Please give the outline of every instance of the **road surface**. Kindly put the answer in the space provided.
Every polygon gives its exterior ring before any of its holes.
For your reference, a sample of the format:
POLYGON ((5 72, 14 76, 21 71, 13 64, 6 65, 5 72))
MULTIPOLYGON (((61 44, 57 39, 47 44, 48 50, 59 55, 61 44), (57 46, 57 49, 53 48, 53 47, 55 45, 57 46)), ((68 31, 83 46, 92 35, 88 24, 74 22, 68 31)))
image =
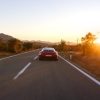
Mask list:
POLYGON ((0 62, 0 100, 100 100, 100 85, 97 84, 90 79, 86 76, 74 68, 68 63, 59 57, 59 60, 57 61, 39 61, 37 57, 37 55, 39 51, 37 49, 36 51, 20 54, 9 58, 1 59, 0 62))

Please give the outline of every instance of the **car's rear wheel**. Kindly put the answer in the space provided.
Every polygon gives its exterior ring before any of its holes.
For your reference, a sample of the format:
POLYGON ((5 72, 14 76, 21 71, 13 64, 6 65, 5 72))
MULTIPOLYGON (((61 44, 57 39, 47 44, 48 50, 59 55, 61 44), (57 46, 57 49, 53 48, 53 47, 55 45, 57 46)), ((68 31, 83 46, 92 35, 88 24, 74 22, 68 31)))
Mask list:
POLYGON ((39 59, 39 60, 43 60, 40 56, 39 59))
POLYGON ((58 59, 55 59, 55 61, 58 61, 58 59))
POLYGON ((55 61, 58 61, 58 58, 54 58, 55 61))

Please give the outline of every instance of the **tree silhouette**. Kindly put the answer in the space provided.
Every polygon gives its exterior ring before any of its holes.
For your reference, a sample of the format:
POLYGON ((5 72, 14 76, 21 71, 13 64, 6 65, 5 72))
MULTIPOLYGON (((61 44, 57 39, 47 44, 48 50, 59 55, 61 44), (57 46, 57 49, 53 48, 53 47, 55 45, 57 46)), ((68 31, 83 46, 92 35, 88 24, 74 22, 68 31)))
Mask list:
POLYGON ((93 45, 96 38, 95 34, 94 36, 90 31, 87 35, 86 33, 86 36, 81 38, 83 50, 83 55, 86 55, 88 52, 88 54, 92 51, 89 49, 91 49, 93 45))
POLYGON ((0 38, 0 51, 6 51, 6 42, 5 44, 2 38, 0 38))
POLYGON ((16 39, 12 39, 8 41, 8 50, 12 52, 18 53, 22 51, 23 47, 23 44, 20 40, 16 39))
POLYGON ((66 41, 62 40, 61 41, 59 45, 58 44, 59 51, 64 51, 64 53, 67 49, 66 41))
POLYGON ((3 42, 1 37, 0 40, 0 50, 2 50, 3 42))
POLYGON ((24 42, 23 45, 23 50, 31 50, 33 47, 33 43, 31 42, 24 42))

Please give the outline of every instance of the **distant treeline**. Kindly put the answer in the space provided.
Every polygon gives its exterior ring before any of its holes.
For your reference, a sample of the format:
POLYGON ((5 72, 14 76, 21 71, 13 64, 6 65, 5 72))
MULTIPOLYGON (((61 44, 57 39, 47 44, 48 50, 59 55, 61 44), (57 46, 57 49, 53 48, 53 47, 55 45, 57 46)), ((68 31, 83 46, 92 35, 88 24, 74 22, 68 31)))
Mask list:
POLYGON ((8 52, 19 53, 23 51, 31 50, 41 48, 42 45, 40 43, 36 42, 29 42, 31 41, 24 42, 20 40, 14 38, 9 40, 5 42, 6 41, 2 41, 4 40, 0 38, 0 51, 4 51, 8 52))
POLYGON ((76 52, 80 52, 81 54, 81 55, 85 56, 96 55, 100 55, 100 45, 95 44, 94 41, 96 40, 96 36, 94 35, 90 32, 88 33, 83 37, 81 37, 81 43, 78 43, 75 45, 66 44, 66 41, 65 40, 61 40, 61 42, 57 45, 53 45, 53 47, 57 50, 61 52, 69 53, 76 52))
POLYGON ((54 47, 57 51, 62 52, 66 52, 64 53, 70 52, 74 52, 72 51, 77 52, 81 52, 81 54, 85 56, 86 55, 93 55, 98 54, 96 55, 100 54, 100 46, 99 46, 95 44, 94 43, 95 39, 96 41, 96 36, 89 32, 90 33, 88 33, 83 37, 81 37, 81 42, 80 44, 72 45, 67 44, 65 40, 61 40, 59 44, 54 44, 50 45, 48 44, 44 44, 40 42, 32 42, 28 41, 24 42, 20 40, 13 38, 5 42, 1 37, 0 40, 0 51, 4 51, 8 52, 19 53, 23 51, 25 51, 41 48, 47 46, 54 47))

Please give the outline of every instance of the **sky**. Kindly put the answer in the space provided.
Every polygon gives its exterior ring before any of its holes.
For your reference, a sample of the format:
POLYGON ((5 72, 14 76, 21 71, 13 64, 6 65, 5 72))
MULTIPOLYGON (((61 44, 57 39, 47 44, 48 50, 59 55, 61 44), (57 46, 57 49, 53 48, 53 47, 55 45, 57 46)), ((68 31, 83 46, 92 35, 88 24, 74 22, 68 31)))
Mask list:
POLYGON ((0 33, 4 33, 15 37, 22 40, 40 40, 44 41, 57 42, 61 40, 62 39, 66 41, 75 42, 79 39, 84 36, 89 32, 93 32, 91 33, 96 34, 100 33, 100 0, 0 0, 0 33))

